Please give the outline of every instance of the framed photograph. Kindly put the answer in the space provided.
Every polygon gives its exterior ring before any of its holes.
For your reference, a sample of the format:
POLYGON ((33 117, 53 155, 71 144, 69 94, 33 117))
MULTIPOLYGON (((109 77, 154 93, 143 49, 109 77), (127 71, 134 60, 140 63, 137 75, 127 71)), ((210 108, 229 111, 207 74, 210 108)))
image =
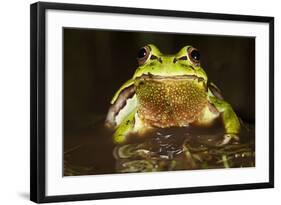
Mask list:
POLYGON ((52 202, 175 194, 266 188, 274 188, 274 25, 274 17, 222 14, 180 11, 70 4, 40 2, 31 5, 31 176, 30 199, 35 202, 52 202))

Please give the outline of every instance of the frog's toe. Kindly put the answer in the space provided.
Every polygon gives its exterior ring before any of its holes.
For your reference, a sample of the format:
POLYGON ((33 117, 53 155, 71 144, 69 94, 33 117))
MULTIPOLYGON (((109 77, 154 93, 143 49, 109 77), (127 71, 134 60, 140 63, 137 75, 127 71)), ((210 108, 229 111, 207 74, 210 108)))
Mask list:
POLYGON ((227 133, 223 135, 223 139, 217 143, 217 146, 223 146, 232 142, 238 142, 239 140, 239 136, 236 134, 231 133, 227 133))

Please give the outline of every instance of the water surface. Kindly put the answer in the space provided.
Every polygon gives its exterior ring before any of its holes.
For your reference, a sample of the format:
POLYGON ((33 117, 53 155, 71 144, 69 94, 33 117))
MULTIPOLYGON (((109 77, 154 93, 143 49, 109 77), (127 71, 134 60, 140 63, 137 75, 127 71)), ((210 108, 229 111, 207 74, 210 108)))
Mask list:
POLYGON ((112 141, 112 131, 103 127, 103 120, 100 121, 89 127, 67 137, 64 143, 64 176, 105 174, 137 172, 163 171, 226 168, 234 168, 251 167, 255 166, 255 139, 254 126, 243 123, 239 142, 234 140, 225 145, 221 145, 223 138, 224 131, 219 120, 213 127, 203 129, 198 127, 179 128, 157 129, 148 133, 144 136, 130 136, 128 141, 124 144, 120 145, 115 145, 112 141))

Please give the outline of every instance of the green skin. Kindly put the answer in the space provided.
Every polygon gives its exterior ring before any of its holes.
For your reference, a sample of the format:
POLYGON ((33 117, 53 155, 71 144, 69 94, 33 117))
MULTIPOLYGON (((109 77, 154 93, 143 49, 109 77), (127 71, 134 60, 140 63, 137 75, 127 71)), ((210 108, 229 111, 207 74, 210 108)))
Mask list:
MULTIPOLYGON (((137 88, 141 77, 149 75, 153 80, 153 76, 160 76, 162 79, 185 76, 192 76, 201 80, 199 81, 195 80, 191 82, 200 90, 204 88, 203 95, 208 105, 201 109, 193 120, 195 122, 203 127, 212 123, 218 117, 222 117, 223 124, 225 129, 224 139, 221 144, 227 143, 232 139, 238 140, 239 139, 238 135, 240 130, 240 123, 237 116, 229 103, 228 103, 215 93, 214 90, 218 92, 218 88, 212 83, 208 83, 208 79, 207 75, 201 66, 199 62, 194 62, 188 52, 192 49, 192 46, 185 46, 175 55, 163 55, 156 46, 150 44, 145 47, 149 50, 148 58, 142 59, 140 64, 134 73, 133 77, 123 84, 115 94, 111 102, 113 108, 125 89, 132 87, 137 88), (212 106, 212 112, 206 108, 212 106)), ((133 99, 134 103, 126 103, 117 113, 122 113, 122 117, 119 116, 119 120, 117 120, 117 114, 111 114, 110 109, 108 115, 114 116, 105 122, 109 127, 113 127, 115 131, 113 135, 113 139, 115 143, 125 143, 128 135, 132 133, 136 133, 141 134, 152 128, 157 126, 144 123, 143 120, 138 117, 138 113, 140 109, 140 105, 138 93, 134 91, 132 95, 125 100, 133 99), (127 111, 120 112, 124 109, 127 111)), ((166 124, 165 128, 170 126, 166 124)), ((178 125, 182 127, 187 125, 178 125)), ((176 83, 176 80, 172 81, 176 83)))

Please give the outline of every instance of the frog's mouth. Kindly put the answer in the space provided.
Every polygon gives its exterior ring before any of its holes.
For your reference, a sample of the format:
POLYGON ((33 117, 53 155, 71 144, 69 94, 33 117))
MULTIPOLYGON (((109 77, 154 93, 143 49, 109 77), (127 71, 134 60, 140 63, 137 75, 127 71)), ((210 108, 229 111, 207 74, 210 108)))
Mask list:
POLYGON ((142 79, 140 78, 149 79, 147 78, 152 79, 156 79, 154 80, 160 79, 158 80, 165 79, 171 79, 178 80, 183 79, 198 80, 198 82, 204 81, 206 80, 202 77, 201 77, 194 75, 174 75, 168 76, 170 75, 164 76, 158 75, 154 75, 150 73, 146 74, 144 74, 139 77, 135 78, 138 79, 142 79))
POLYGON ((156 81, 164 83, 167 82, 172 82, 176 83, 178 80, 178 82, 185 81, 185 80, 188 81, 195 83, 202 84, 204 88, 208 87, 206 86, 207 84, 205 79, 201 77, 194 75, 181 75, 167 76, 153 75, 149 73, 148 74, 144 74, 139 77, 138 77, 135 79, 137 83, 136 84, 139 82, 146 81, 156 81))

